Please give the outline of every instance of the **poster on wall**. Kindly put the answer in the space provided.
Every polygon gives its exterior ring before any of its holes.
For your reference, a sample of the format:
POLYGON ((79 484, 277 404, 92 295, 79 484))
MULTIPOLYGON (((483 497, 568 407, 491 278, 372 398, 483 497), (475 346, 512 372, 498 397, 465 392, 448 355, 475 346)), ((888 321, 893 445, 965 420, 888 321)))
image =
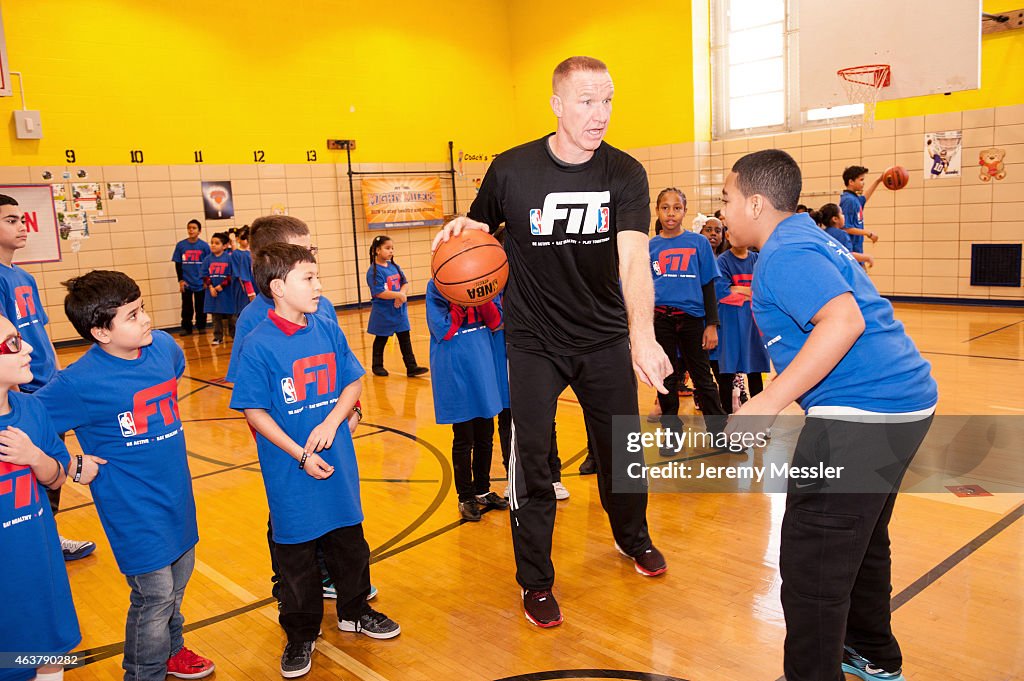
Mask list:
POLYGON ((205 215, 207 220, 233 219, 234 213, 232 189, 230 181, 211 181, 202 183, 202 191, 205 215))
POLYGON ((369 230, 380 229, 405 228, 424 226, 440 226, 444 224, 440 177, 389 177, 387 178, 370 178, 362 180, 362 189, 365 217, 369 230))
POLYGON ((68 212, 58 212, 57 217, 59 228, 59 235, 62 240, 66 240, 74 241, 89 238, 89 228, 88 215, 86 211, 70 211, 68 212))
POLYGON ((0 96, 12 96, 13 92, 6 48, 5 32, 3 22, 2 13, 0 13, 0 96))
POLYGON ((1001 148, 993 148, 985 149, 979 152, 980 178, 983 182, 996 181, 1003 180, 1006 176, 1006 166, 1004 160, 1006 156, 1006 151, 1001 148))
POLYGON ((126 200, 126 184, 123 182, 107 182, 107 193, 108 199, 112 201, 121 200, 126 200))
POLYGON ((924 179, 927 180, 950 177, 959 177, 961 173, 962 149, 962 130, 926 133, 924 147, 924 179))
POLYGON ((61 251, 58 236, 58 223, 51 186, 47 185, 0 185, 0 193, 13 197, 18 203, 18 210, 22 212, 28 233, 26 247, 16 250, 15 265, 61 261, 61 251))
POLYGON ((65 192, 65 185, 62 183, 56 183, 52 185, 52 189, 55 211, 59 213, 69 210, 67 203, 67 198, 65 192))
POLYGON ((102 211, 104 200, 100 183, 75 183, 71 185, 72 189, 72 206, 73 211, 102 211))

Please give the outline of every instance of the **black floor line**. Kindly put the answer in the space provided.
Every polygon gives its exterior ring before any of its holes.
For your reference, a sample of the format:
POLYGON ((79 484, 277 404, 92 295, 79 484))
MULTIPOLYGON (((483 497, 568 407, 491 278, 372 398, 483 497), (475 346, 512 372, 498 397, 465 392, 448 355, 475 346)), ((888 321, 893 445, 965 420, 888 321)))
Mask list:
MULTIPOLYGON (((937 581, 979 549, 1017 521, 1024 515, 1024 504, 1021 504, 1005 515, 958 550, 953 553, 930 570, 891 598, 890 608, 892 613, 907 603, 937 581)), ((785 676, 781 676, 775 681, 786 681, 785 676)))
POLYGON ((921 355, 933 355, 959 357, 966 358, 999 360, 1019 362, 1024 361, 1024 358, 1010 357, 1004 357, 980 355, 956 353, 929 351, 921 351, 921 355))
POLYGON ((1024 322, 1024 319, 1012 323, 996 329, 986 332, 974 337, 967 339, 961 342, 970 342, 989 335, 1012 327, 1023 322, 1024 322))

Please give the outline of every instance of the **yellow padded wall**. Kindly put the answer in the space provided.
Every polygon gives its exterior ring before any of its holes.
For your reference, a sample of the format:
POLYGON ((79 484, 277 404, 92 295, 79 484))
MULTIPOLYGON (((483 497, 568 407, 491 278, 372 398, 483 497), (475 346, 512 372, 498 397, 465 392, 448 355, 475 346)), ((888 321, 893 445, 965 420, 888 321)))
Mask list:
POLYGON ((694 140, 693 91, 693 55, 691 45, 691 10, 689 2, 654 0, 632 3, 615 0, 595 0, 588 2, 553 3, 543 0, 512 0, 509 5, 509 22, 513 67, 517 137, 524 142, 554 130, 555 120, 549 105, 552 71, 561 60, 574 55, 586 55, 602 59, 609 67, 616 90, 608 141, 621 148, 690 141, 694 140))
MULTIPOLYGON (((145 164, 194 163, 194 151, 202 150, 205 163, 252 163, 254 150, 263 150, 266 163, 306 163, 306 150, 316 150, 318 162, 343 162, 344 152, 326 152, 327 138, 355 138, 358 157, 379 162, 433 162, 447 160, 447 140, 454 139, 458 148, 501 148, 512 143, 511 58, 504 0, 459 0, 367 2, 356 0, 224 0, 216 3, 203 0, 4 0, 2 8, 11 67, 25 74, 29 108, 41 110, 44 140, 14 140, 13 128, 0 138, 0 165, 64 164, 66 149, 75 149, 78 165, 129 164, 131 149, 143 150, 145 164)), ((7 124, 21 100, 17 95, 0 99, 0 120, 7 124)))

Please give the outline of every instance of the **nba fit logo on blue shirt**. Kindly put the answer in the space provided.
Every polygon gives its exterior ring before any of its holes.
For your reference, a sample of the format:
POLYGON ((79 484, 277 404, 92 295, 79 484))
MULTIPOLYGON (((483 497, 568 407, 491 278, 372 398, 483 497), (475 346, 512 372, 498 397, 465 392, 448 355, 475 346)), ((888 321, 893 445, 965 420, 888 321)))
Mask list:
MULTIPOLYGON (((35 478, 30 467, 1 462, 0 467, 0 499, 9 494, 13 494, 13 510, 24 508, 35 504, 38 500, 38 490, 35 478)), ((0 508, 6 506, 5 502, 0 508)), ((8 526, 5 521, 4 526, 8 526)))
POLYGON ((553 236, 556 221, 566 220, 564 231, 566 235, 575 234, 589 235, 609 232, 610 225, 609 209, 605 204, 610 203, 610 192, 554 192, 546 195, 542 209, 530 209, 531 234, 535 236, 553 236))
MULTIPOLYGON (((118 421, 123 437, 133 437, 148 434, 150 418, 159 414, 162 418, 163 426, 171 426, 180 420, 177 402, 177 379, 173 378, 164 382, 137 392, 133 398, 133 410, 118 414, 118 421)), ((129 446, 148 443, 148 439, 137 442, 129 443, 129 446)), ((176 430, 158 439, 176 434, 176 430)))
MULTIPOLYGON (((315 395, 320 396, 333 392, 336 386, 337 370, 335 353, 331 352, 298 359, 292 363, 292 376, 280 379, 284 401, 288 404, 303 402, 307 399, 307 388, 311 383, 315 384, 315 395)), ((309 407, 323 406, 320 404, 309 407)))
POLYGON ((658 260, 652 262, 652 268, 656 276, 695 278, 696 273, 688 273, 690 260, 696 253, 696 248, 686 247, 665 249, 658 254, 658 260))

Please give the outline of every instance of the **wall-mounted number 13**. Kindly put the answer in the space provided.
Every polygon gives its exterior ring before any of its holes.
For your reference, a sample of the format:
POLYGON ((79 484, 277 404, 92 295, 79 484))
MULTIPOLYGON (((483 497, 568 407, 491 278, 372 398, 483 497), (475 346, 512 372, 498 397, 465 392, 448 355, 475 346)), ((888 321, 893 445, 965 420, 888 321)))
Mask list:
POLYGON ((317 154, 315 150, 309 150, 306 152, 307 158, 307 162, 317 162, 317 154))

